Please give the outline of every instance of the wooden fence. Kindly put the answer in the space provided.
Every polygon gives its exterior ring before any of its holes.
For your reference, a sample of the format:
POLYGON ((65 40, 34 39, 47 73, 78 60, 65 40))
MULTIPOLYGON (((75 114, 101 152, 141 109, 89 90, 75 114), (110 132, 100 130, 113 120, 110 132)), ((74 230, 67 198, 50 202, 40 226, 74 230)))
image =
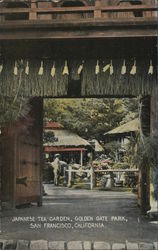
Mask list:
POLYGON ((137 173, 140 171, 137 169, 113 169, 99 170, 95 170, 92 166, 90 169, 84 170, 79 170, 73 169, 70 165, 68 170, 66 170, 68 173, 68 186, 71 186, 72 180, 72 173, 78 173, 78 174, 82 173, 86 173, 90 175, 90 189, 93 190, 94 186, 94 182, 95 174, 98 173, 103 173, 101 174, 110 173, 116 172, 129 173, 137 173))

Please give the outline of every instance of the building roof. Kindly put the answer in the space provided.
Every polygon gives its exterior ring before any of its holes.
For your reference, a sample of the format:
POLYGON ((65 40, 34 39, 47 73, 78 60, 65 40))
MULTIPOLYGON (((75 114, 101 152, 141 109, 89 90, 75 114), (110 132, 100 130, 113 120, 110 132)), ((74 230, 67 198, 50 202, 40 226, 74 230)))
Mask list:
POLYGON ((135 119, 124 124, 112 130, 111 130, 106 133, 103 134, 105 135, 109 135, 122 134, 126 133, 135 132, 139 130, 139 121, 137 117, 136 119, 135 119))
POLYGON ((52 142, 45 143, 44 146, 48 146, 61 147, 73 147, 90 146, 89 142, 78 135, 68 130, 62 128, 60 129, 53 129, 49 130, 47 129, 46 131, 54 133, 54 138, 55 136, 56 140, 52 142))
POLYGON ((85 151, 85 148, 81 147, 80 148, 78 147, 60 147, 50 146, 46 146, 45 145, 44 150, 46 153, 53 152, 80 152, 83 151, 81 152, 85 151))
POLYGON ((92 143, 94 143, 95 151, 96 152, 100 152, 104 151, 104 150, 100 143, 95 139, 91 140, 92 143))
POLYGON ((48 122, 45 124, 45 129, 59 129, 64 127, 60 124, 56 122, 52 121, 48 122))

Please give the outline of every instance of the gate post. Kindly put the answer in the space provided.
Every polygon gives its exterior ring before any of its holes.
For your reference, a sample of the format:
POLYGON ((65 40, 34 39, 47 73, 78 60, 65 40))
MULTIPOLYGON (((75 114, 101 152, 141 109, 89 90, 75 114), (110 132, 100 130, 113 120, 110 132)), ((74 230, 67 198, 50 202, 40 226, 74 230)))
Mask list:
POLYGON ((94 186, 94 170, 93 166, 91 166, 90 173, 91 174, 90 177, 90 182, 91 180, 90 185, 90 189, 93 190, 94 186))
POLYGON ((7 127, 3 128, 2 135, 2 160, 1 164, 2 168, 2 205, 4 209, 9 208, 9 209, 14 208, 19 205, 25 204, 33 202, 37 202, 38 206, 42 205, 42 178, 43 156, 43 140, 42 136, 43 128, 43 100, 40 96, 40 98, 32 98, 28 100, 28 110, 24 116, 19 118, 13 123, 7 127))
POLYGON ((150 189, 151 187, 150 194, 150 202, 151 210, 148 212, 158 212, 158 84, 156 83, 153 89, 152 95, 151 98, 151 116, 150 125, 151 131, 150 129, 151 136, 154 142, 154 161, 153 170, 151 174, 151 184, 150 189))
MULTIPOLYGON (((145 164, 142 167, 141 165, 140 180, 141 195, 140 199, 141 210, 143 214, 146 214, 149 209, 150 209, 150 166, 145 164)), ((150 135, 150 97, 148 96, 144 96, 146 97, 141 98, 141 111, 140 115, 141 123, 141 128, 142 132, 145 137, 149 137, 150 135)))
POLYGON ((69 165, 69 167, 68 171, 69 169, 68 174, 68 187, 71 187, 72 185, 72 167, 73 166, 69 165))

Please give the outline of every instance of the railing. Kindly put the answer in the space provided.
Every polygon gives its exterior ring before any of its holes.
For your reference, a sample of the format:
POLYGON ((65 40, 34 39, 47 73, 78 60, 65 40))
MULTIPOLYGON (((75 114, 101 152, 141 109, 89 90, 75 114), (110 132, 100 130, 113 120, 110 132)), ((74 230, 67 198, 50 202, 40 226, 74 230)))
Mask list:
POLYGON ((102 6, 101 4, 97 4, 94 6, 72 7, 43 7, 39 7, 37 3, 33 1, 33 2, 29 3, 28 7, 9 7, 1 5, 0 10, 0 16, 2 21, 9 20, 14 21, 12 20, 41 20, 39 19, 46 20, 50 19, 65 20, 83 19, 94 18, 115 19, 122 18, 134 18, 153 17, 157 16, 158 6, 156 5, 131 5, 123 6, 119 5, 115 6, 102 6), (21 15, 21 19, 20 18, 21 15))
POLYGON ((85 170, 81 169, 77 170, 72 168, 72 166, 69 166, 69 169, 65 171, 68 172, 68 186, 71 186, 72 178, 72 173, 76 173, 80 174, 83 173, 87 173, 87 176, 89 173, 90 179, 90 189, 93 190, 94 186, 94 182, 95 174, 100 173, 104 175, 106 173, 112 173, 116 172, 125 173, 137 173, 140 171, 137 169, 111 169, 101 170, 103 169, 99 170, 95 169, 92 167, 89 169, 85 170))

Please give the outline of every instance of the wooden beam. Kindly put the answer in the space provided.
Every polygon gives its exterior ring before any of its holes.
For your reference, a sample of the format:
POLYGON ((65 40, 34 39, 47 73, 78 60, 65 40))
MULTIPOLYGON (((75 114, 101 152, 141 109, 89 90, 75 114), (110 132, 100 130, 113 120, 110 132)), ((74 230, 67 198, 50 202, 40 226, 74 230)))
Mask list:
POLYGON ((64 21, 47 20, 43 20, 21 21, 22 22, 14 21, 5 21, 0 23, 0 40, 26 39, 62 39, 85 38, 100 38, 133 37, 157 37, 158 17, 153 17, 149 18, 130 18, 129 20, 123 19, 120 20, 116 19, 110 20, 96 19, 86 20, 82 19, 70 21, 70 20, 62 22, 64 21))
POLYGON ((96 28, 99 27, 112 28, 124 26, 122 27, 126 28, 124 27, 129 27, 131 26, 137 28, 135 27, 143 26, 147 28, 149 28, 154 25, 158 27, 158 17, 152 17, 148 18, 144 17, 139 17, 137 18, 122 19, 118 19, 116 18, 111 20, 109 19, 91 19, 65 20, 36 20, 37 21, 22 20, 19 22, 18 20, 14 21, 1 21, 0 24, 0 28, 1 30, 12 29, 23 29, 28 28, 26 29, 32 28, 36 29, 37 28, 58 28, 70 28, 79 27, 84 28, 85 26, 87 30, 88 27, 92 27, 96 28))
MULTIPOLYGON (((106 173, 115 172, 130 173, 137 173, 141 170, 137 169, 113 169, 101 170, 97 170, 93 168, 94 169, 94 173, 106 173)), ((78 169, 80 170, 73 169, 71 166, 71 169, 65 171, 67 172, 82 173, 80 172, 87 173, 91 173, 91 169, 82 170, 78 169)))
POLYGON ((29 12, 29 20, 36 20, 37 18, 37 12, 35 11, 36 5, 36 4, 35 0, 33 0, 31 3, 31 8, 29 12))
POLYGON ((139 11, 137 10, 144 11, 154 11, 158 10, 158 6, 156 5, 130 5, 128 6, 110 6, 102 7, 102 11, 109 12, 118 11, 116 12, 128 11, 126 12, 133 11, 131 12, 135 11, 139 11))
POLYGON ((102 16, 102 10, 101 9, 102 5, 100 0, 96 0, 95 4, 94 17, 95 18, 101 18, 102 16))
POLYGON ((0 14, 13 14, 18 13, 16 14, 21 13, 27 13, 31 12, 31 8, 0 8, 0 14))
MULTIPOLYGON (((49 13, 39 13, 38 18, 41 20, 52 20, 52 14, 51 13, 47 14, 49 13)), ((51 8, 52 7, 52 3, 50 2, 38 2, 38 7, 43 8, 51 8)))
POLYGON ((64 8, 59 7, 55 8, 49 7, 51 8, 45 7, 42 8, 40 7, 37 8, 36 5, 35 6, 33 2, 32 4, 32 8, 1 8, 0 10, 0 14, 4 14, 21 13, 27 13, 32 11, 38 13, 69 13, 74 12, 78 13, 83 12, 93 12, 95 8, 91 6, 89 7, 68 7, 64 8))
POLYGON ((44 8, 36 8, 35 11, 40 12, 62 13, 65 12, 65 13, 72 12, 91 12, 96 10, 97 9, 102 11, 103 12, 127 12, 132 11, 130 12, 137 11, 156 11, 158 10, 158 6, 156 5, 134 5, 130 6, 108 6, 104 7, 100 6, 95 7, 93 6, 75 7, 64 7, 44 8))
POLYGON ((12 32, 8 31, 4 31, 0 33, 0 40, 24 40, 28 39, 41 40, 48 39, 52 40, 59 39, 67 39, 65 40, 74 39, 84 39, 105 38, 132 38, 139 37, 137 38, 146 37, 157 37, 157 33, 155 29, 156 28, 148 29, 143 29, 143 30, 140 28, 135 30, 131 29, 117 30, 119 29, 108 30, 100 31, 102 30, 94 31, 96 30, 88 31, 84 30, 78 31, 79 30, 70 31, 66 31, 48 30, 48 29, 42 32, 43 31, 29 30, 20 30, 12 32))
POLYGON ((99 173, 100 172, 105 173, 108 172, 106 173, 111 172, 121 172, 130 173, 134 173, 139 172, 139 169, 109 169, 105 170, 95 170, 95 173, 99 173))
POLYGON ((158 10, 158 6, 156 5, 140 5, 122 6, 108 6, 104 7, 100 5, 94 6, 75 7, 61 7, 39 8, 36 6, 36 2, 32 2, 31 4, 31 8, 0 8, 0 14, 20 13, 27 13, 31 11, 38 13, 66 13, 77 12, 75 13, 84 12, 93 12, 98 9, 99 10, 100 10, 103 12, 127 12, 132 11, 130 12, 137 11, 156 11, 158 10))

